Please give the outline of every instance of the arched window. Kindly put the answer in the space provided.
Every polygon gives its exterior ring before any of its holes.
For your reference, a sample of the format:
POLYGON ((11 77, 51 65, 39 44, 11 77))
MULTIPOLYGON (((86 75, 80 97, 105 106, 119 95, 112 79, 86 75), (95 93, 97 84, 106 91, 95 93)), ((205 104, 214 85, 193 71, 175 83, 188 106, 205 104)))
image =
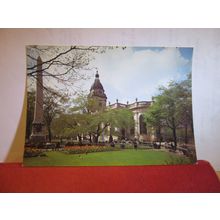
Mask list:
POLYGON ((146 123, 145 123, 143 115, 140 115, 139 120, 140 130, 140 134, 147 134, 147 132, 146 123))

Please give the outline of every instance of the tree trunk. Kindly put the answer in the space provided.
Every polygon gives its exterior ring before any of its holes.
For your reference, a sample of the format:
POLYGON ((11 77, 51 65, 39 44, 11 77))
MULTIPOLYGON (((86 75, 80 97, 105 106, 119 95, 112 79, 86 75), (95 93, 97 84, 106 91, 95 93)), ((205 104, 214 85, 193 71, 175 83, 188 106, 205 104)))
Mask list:
POLYGON ((52 136, 51 128, 52 127, 48 126, 48 136, 49 142, 51 142, 52 136))
POLYGON ((176 150, 177 144, 177 138, 176 131, 175 120, 176 119, 172 118, 172 126, 173 124, 172 128, 173 136, 174 145, 173 150, 176 150))
POLYGON ((109 143, 112 143, 113 142, 113 138, 111 134, 110 133, 109 139, 109 143))
POLYGON ((89 133, 89 137, 90 145, 92 142, 92 135, 93 134, 89 133))
POLYGON ((109 134, 109 143, 112 143, 113 141, 112 131, 112 127, 110 125, 109 134))
POLYGON ((174 143, 173 150, 176 150, 177 144, 177 139, 176 132, 176 128, 174 128, 172 129, 173 133, 173 139, 174 143))
POLYGON ((93 141, 96 145, 98 142, 99 134, 97 134, 93 136, 93 141))
POLYGON ((78 138, 79 145, 82 145, 82 139, 81 135, 78 134, 77 136, 78 138))
POLYGON ((96 145, 98 143, 99 135, 96 135, 95 141, 96 145))
POLYGON ((156 132, 157 137, 157 141, 161 142, 160 143, 160 145, 162 141, 161 128, 159 125, 156 132))

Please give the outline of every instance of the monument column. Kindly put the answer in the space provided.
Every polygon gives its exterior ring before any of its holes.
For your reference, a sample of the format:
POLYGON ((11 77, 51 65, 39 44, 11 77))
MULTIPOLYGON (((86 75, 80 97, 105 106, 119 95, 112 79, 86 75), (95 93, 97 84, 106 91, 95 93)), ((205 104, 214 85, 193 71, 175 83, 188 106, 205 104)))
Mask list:
POLYGON ((31 141, 35 143, 41 143, 45 141, 46 140, 45 131, 45 127, 43 117, 43 85, 42 66, 42 61, 40 57, 40 55, 37 60, 37 70, 36 89, 35 100, 34 119, 32 124, 32 128, 31 141))

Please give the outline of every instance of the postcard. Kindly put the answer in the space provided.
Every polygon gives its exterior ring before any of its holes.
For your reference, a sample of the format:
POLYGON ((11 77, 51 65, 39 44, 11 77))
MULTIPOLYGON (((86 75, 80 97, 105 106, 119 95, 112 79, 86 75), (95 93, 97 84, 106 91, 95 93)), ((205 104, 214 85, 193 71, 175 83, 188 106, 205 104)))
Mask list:
POLYGON ((24 166, 125 166, 148 165, 190 164, 196 162, 196 154, 194 138, 192 107, 192 64, 193 48, 187 47, 140 47, 118 46, 81 46, 77 45, 60 46, 31 45, 26 47, 27 71, 27 100, 26 139, 24 149, 24 166))

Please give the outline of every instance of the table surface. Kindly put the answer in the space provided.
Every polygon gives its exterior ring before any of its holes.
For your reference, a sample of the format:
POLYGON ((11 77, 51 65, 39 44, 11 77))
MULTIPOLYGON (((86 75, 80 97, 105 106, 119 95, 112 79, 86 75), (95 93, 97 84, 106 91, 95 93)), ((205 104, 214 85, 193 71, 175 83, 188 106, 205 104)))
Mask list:
POLYGON ((191 165, 170 165, 164 166, 160 165, 156 166, 135 166, 113 167, 23 167, 22 164, 0 164, 0 192, 207 192, 220 192, 220 183, 218 177, 220 177, 220 171, 216 172, 207 161, 199 161, 195 164, 191 165))

